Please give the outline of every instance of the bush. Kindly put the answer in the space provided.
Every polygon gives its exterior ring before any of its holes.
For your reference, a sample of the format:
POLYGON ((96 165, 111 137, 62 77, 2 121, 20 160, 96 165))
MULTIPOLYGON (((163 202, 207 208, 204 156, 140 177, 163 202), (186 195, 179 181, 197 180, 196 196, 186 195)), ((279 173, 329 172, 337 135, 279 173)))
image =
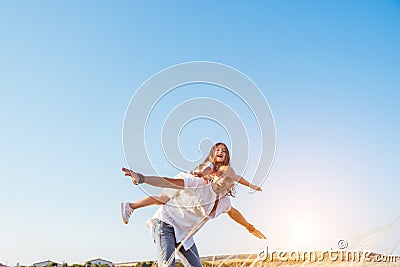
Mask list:
POLYGON ((149 261, 145 262, 142 262, 135 266, 140 267, 151 267, 153 265, 153 261, 149 261))

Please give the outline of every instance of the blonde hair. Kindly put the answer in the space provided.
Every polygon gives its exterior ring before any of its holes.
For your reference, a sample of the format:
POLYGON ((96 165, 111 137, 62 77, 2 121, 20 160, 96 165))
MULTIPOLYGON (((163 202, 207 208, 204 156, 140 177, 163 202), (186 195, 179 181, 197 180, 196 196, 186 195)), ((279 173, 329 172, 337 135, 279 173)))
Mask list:
MULTIPOLYGON (((198 173, 202 170, 203 170, 206 165, 211 165, 212 163, 213 171, 216 172, 222 166, 230 166, 230 157, 229 150, 225 143, 219 142, 218 142, 211 148, 209 153, 205 160, 191 172, 196 176, 196 173, 198 173), (226 155, 224 161, 221 163, 216 163, 215 160, 215 156, 217 148, 221 145, 225 147, 226 151, 226 155)), ((236 192, 235 191, 235 186, 228 191, 227 195, 230 196, 235 197, 236 192)), ((235 181, 235 177, 232 177, 234 181, 235 181)))
POLYGON ((229 150, 225 143, 220 142, 218 143, 217 143, 211 148, 209 153, 205 160, 198 166, 192 171, 195 172, 202 170, 206 165, 210 165, 211 162, 212 164, 214 173, 215 172, 222 166, 230 166, 230 157, 229 150), (226 155, 224 161, 221 163, 216 163, 215 160, 215 153, 218 147, 221 146, 221 145, 225 147, 226 151, 226 155))

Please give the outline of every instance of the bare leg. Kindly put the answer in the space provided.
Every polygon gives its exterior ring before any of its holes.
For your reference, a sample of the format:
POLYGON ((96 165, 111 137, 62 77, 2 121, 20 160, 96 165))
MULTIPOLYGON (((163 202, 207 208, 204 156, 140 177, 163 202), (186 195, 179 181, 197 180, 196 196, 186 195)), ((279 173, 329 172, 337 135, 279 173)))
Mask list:
POLYGON ((160 205, 165 204, 169 200, 168 196, 165 195, 161 193, 159 196, 149 196, 139 200, 135 202, 133 202, 129 204, 132 209, 135 209, 149 206, 154 205, 160 205))
POLYGON ((121 205, 121 211, 122 219, 125 224, 128 224, 130 218, 135 209, 144 207, 152 205, 159 205, 164 204, 169 201, 169 197, 162 193, 158 196, 149 196, 142 199, 136 202, 131 203, 127 202, 122 202, 121 205))

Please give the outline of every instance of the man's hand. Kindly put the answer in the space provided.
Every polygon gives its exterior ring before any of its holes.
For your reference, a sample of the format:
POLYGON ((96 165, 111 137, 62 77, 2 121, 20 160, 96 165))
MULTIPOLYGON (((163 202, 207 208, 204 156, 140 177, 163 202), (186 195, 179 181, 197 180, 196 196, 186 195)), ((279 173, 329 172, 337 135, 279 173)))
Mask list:
POLYGON ((250 222, 246 228, 251 234, 261 239, 266 239, 266 237, 258 230, 251 224, 250 225, 250 222))
POLYGON ((250 183, 249 187, 254 190, 258 191, 262 191, 262 189, 258 186, 251 184, 250 183))
POLYGON ((132 181, 134 185, 138 185, 138 180, 139 180, 136 173, 129 169, 123 167, 122 170, 123 171, 125 176, 127 176, 131 177, 132 181))
POLYGON ((122 171, 123 171, 125 176, 131 176, 132 178, 132 175, 133 171, 129 169, 122 167, 122 171))
POLYGON ((180 178, 170 178, 157 176, 153 176, 147 175, 145 176, 140 173, 132 171, 132 170, 126 168, 122 168, 122 172, 123 171, 125 176, 127 176, 131 177, 133 184, 137 185, 140 184, 145 183, 154 186, 163 188, 184 189, 184 179, 180 178))
POLYGON ((251 234, 260 239, 266 239, 266 238, 259 230, 255 229, 251 232, 251 234))

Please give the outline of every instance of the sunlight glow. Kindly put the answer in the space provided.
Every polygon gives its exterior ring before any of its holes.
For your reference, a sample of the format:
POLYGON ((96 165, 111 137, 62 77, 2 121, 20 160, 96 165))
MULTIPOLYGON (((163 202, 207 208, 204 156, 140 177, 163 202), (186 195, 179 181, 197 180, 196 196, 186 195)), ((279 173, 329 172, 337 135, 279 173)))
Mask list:
POLYGON ((293 233, 294 239, 296 242, 296 244, 298 244, 302 246, 305 246, 309 244, 309 243, 312 239, 312 228, 310 224, 304 223, 298 223, 294 225, 293 229, 293 233))

